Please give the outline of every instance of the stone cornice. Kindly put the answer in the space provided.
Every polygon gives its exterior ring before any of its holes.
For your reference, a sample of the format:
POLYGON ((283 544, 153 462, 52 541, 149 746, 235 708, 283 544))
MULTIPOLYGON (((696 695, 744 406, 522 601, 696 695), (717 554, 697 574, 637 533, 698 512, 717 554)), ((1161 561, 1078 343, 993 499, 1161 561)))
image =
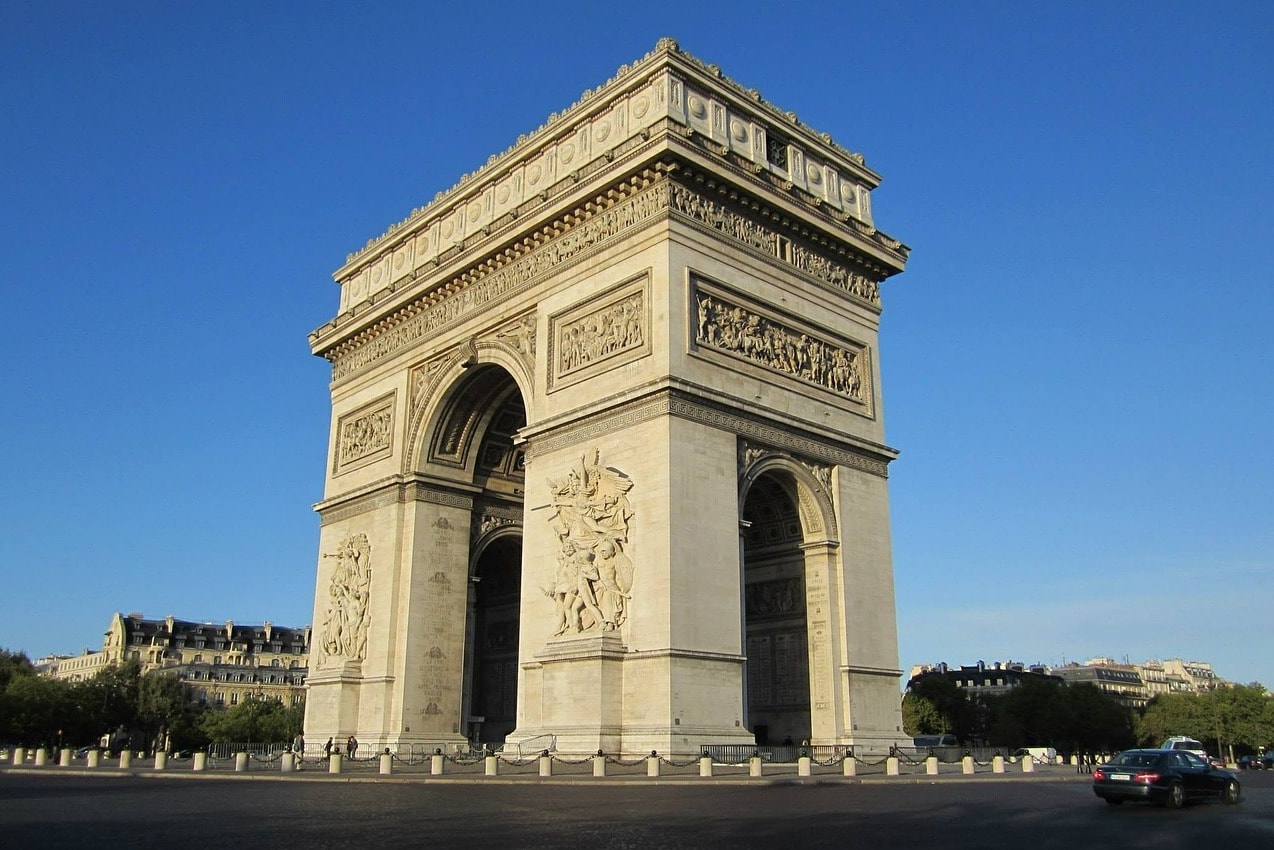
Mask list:
POLYGON ((879 184, 879 177, 863 165, 862 157, 834 143, 826 133, 818 133, 762 99, 758 93, 725 77, 718 68, 681 51, 672 39, 662 39, 653 51, 620 71, 602 87, 586 92, 573 107, 552 115, 546 123, 469 175, 353 254, 334 276, 343 284, 342 313, 415 276, 423 267, 436 266, 457 247, 487 236, 506 222, 541 214, 547 202, 578 181, 655 136, 690 136, 700 145, 739 162, 811 209, 824 208, 843 222, 857 222, 873 232, 869 193, 879 184))
POLYGON ((326 525, 395 504, 418 501, 470 509, 474 506, 478 491, 471 487, 433 480, 428 480, 421 476, 406 476, 397 475, 386 477, 350 492, 321 501, 312 507, 320 516, 320 525, 326 525))
POLYGON ((880 312, 878 281, 900 269, 904 260, 882 242, 795 217, 701 168, 671 158, 651 163, 518 240, 443 279, 375 321, 363 324, 353 314, 324 326, 310 336, 313 351, 333 362, 333 380, 338 383, 392 356, 426 337, 466 320, 497 301, 510 299, 565 267, 581 261, 640 228, 673 214, 707 233, 726 238, 772 262, 800 272, 822 286, 851 298, 874 312, 880 312), (882 251, 891 259, 880 260, 882 251))
POLYGON ((669 415, 718 427, 752 440, 795 453, 814 461, 852 468, 880 477, 888 477, 887 466, 899 453, 886 446, 842 435, 837 438, 800 428, 790 420, 782 421, 773 420, 759 412, 742 412, 727 401, 717 402, 709 398, 706 389, 692 386, 674 387, 662 385, 648 387, 645 393, 596 413, 580 416, 578 411, 571 412, 555 422, 531 424, 522 431, 530 463, 536 455, 590 442, 604 435, 656 418, 669 415))

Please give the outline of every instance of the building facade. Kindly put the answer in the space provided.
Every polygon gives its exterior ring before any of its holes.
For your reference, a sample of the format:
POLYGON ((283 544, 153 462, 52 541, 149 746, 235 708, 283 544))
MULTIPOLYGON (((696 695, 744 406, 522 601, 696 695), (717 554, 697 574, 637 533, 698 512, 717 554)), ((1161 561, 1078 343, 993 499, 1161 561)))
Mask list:
POLYGON ((69 681, 87 680, 103 669, 128 661, 138 662, 143 673, 160 670, 179 676, 190 684, 197 699, 208 704, 230 706, 250 697, 275 699, 290 705, 299 705, 304 701, 311 628, 277 627, 268 622, 260 624, 207 623, 178 620, 171 616, 150 620, 137 613, 114 615, 107 630, 102 651, 73 656, 42 659, 36 665, 42 675, 69 681))
POLYGON ((331 362, 331 435, 321 521, 306 732, 313 739, 354 735, 373 746, 456 745, 472 740, 567 752, 685 753, 705 744, 792 739, 884 750, 902 738, 886 472, 896 453, 884 443, 878 343, 882 281, 903 270, 909 249, 876 227, 870 196, 880 179, 862 159, 663 39, 656 49, 350 257, 334 276, 341 289, 337 316, 310 335, 311 351, 331 362))

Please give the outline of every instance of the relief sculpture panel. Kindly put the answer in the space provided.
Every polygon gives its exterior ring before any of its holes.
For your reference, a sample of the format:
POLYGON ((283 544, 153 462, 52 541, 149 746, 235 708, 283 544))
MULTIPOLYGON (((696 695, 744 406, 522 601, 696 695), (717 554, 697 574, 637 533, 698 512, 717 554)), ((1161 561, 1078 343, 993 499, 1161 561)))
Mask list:
POLYGON ((370 562, 371 548, 366 534, 359 533, 344 540, 336 553, 324 553, 322 558, 335 558, 339 561, 330 581, 327 608, 323 622, 319 648, 324 659, 360 661, 365 657, 369 615, 368 610, 372 574, 370 562))
POLYGON ((797 327, 795 321, 783 321, 743 305, 742 300, 729 298, 696 285, 693 304, 697 312, 695 327, 695 344, 703 348, 714 349, 816 386, 858 403, 860 412, 870 412, 872 397, 869 357, 867 348, 848 341, 832 342, 810 328, 797 327))
POLYGON ((395 393, 390 393, 351 413, 341 417, 336 428, 335 472, 340 473, 392 455, 395 393))
POLYGON ((633 515, 627 495, 633 482, 620 471, 600 465, 599 451, 595 449, 564 477, 549 481, 553 512, 550 521, 558 542, 557 569, 554 586, 542 589, 555 605, 555 637, 601 632, 614 632, 626 622, 635 567, 627 552, 629 523, 633 515))
POLYGON ((647 354, 650 350, 648 276, 644 272, 639 278, 625 282, 615 289, 597 298, 553 316, 550 320, 550 390, 576 382, 647 354))

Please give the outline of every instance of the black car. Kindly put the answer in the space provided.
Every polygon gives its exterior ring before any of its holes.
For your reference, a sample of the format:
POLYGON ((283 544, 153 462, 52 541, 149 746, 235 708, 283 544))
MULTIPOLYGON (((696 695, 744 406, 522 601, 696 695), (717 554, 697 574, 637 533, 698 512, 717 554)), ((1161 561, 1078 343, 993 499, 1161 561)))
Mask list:
POLYGON ((1117 806, 1126 801, 1150 801, 1173 808, 1179 808, 1189 801, 1212 798, 1220 799, 1223 803, 1232 804, 1239 802, 1241 790, 1237 775, 1231 771, 1214 767, 1194 753, 1188 751, 1155 749, 1151 750, 1127 750, 1093 770, 1093 791, 1110 805, 1117 806))

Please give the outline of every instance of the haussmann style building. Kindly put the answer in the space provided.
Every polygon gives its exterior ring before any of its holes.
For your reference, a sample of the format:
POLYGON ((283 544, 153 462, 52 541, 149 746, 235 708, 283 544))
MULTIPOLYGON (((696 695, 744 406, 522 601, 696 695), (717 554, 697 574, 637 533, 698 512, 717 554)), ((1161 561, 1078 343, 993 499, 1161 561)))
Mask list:
POLYGON ((876 752, 903 741, 886 470, 897 453, 885 444, 878 344, 882 282, 903 270, 909 249, 875 226, 870 197, 881 179, 856 155, 664 39, 649 53, 352 255, 334 275, 340 291, 336 315, 309 337, 313 353, 331 362, 331 437, 323 499, 305 735, 312 740, 353 735, 372 747, 449 746, 472 740, 567 753, 692 754, 702 745, 806 740, 876 752))

